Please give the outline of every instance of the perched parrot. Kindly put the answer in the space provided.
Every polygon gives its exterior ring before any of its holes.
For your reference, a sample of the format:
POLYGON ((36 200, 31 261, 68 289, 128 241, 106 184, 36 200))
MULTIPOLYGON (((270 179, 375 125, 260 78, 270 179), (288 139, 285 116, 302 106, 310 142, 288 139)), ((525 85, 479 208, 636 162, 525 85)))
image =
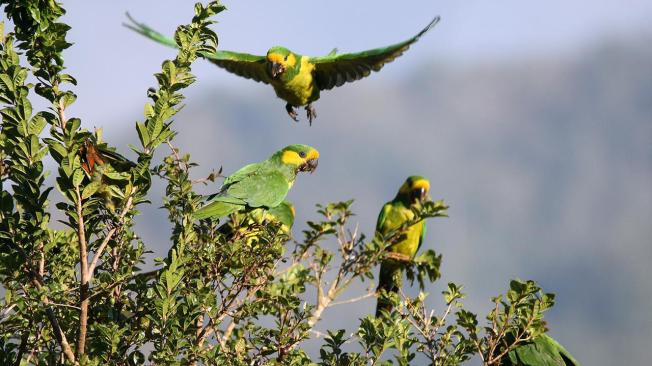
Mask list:
POLYGON ((551 337, 545 334, 542 334, 529 341, 518 346, 507 354, 509 355, 503 358, 502 365, 505 366, 579 366, 580 364, 567 350, 551 337))
MULTIPOLYGON (((312 103, 319 99, 321 90, 329 90, 344 83, 355 81, 367 76, 373 71, 378 71, 386 64, 400 56, 441 19, 437 15, 426 27, 413 37, 402 42, 390 46, 353 53, 338 54, 336 48, 325 56, 313 57, 297 54, 284 47, 278 46, 270 48, 265 56, 261 56, 229 51, 218 51, 214 53, 203 53, 202 57, 230 72, 245 78, 272 85, 278 97, 287 102, 286 111, 293 120, 298 121, 295 108, 305 107, 310 124, 317 115, 312 103)), ((132 24, 125 24, 125 26, 161 44, 176 47, 176 41, 129 17, 132 24)))
MULTIPOLYGON (((376 230, 380 235, 386 235, 390 232, 399 228, 406 222, 414 218, 414 214, 411 209, 415 204, 424 202, 427 198, 430 186, 429 182, 426 178, 419 176, 409 176, 402 185, 394 199, 384 204, 380 212, 377 223, 376 230)), ((387 248, 390 252, 405 256, 406 258, 413 259, 421 245, 426 233, 426 223, 424 219, 407 228, 406 232, 394 243, 387 248)), ((404 263, 399 260, 388 258, 381 263, 379 278, 378 292, 398 292, 402 282, 403 269, 404 263)), ((391 310, 391 304, 381 298, 377 300, 376 317, 380 316, 382 310, 391 310)))
POLYGON ((274 208, 282 203, 293 184, 298 172, 313 171, 317 168, 319 155, 318 151, 308 145, 295 144, 286 147, 276 152, 268 159, 264 161, 247 165, 237 171, 225 179, 220 191, 216 194, 209 198, 210 202, 198 210, 194 215, 195 219, 219 218, 244 209, 268 208, 274 208))

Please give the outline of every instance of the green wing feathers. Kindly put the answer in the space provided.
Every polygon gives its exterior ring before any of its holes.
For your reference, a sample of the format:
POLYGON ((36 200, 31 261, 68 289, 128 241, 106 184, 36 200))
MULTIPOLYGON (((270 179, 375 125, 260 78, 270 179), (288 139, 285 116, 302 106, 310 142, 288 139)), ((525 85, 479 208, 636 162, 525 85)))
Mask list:
POLYGON ((162 44, 170 47, 177 48, 176 41, 172 38, 166 36, 154 30, 145 24, 137 22, 128 12, 126 15, 131 22, 131 24, 123 23, 124 26, 150 39, 162 44))
POLYGON ((272 171, 249 175, 247 178, 234 183, 227 188, 225 192, 226 196, 242 199, 249 207, 274 207, 279 205, 285 198, 289 190, 289 182, 281 173, 272 171))
MULTIPOLYGON (((218 66, 226 70, 239 76, 268 84, 270 80, 265 68, 265 57, 248 54, 229 51, 218 51, 214 53, 208 53, 202 52, 201 56, 218 66)), ((127 16, 131 23, 129 24, 125 23, 124 26, 154 41, 170 47, 177 48, 175 40, 160 33, 143 23, 137 21, 127 13, 127 16)))
POLYGON ((439 22, 440 17, 435 17, 426 27, 413 37, 405 41, 386 47, 374 49, 356 53, 343 54, 337 55, 332 52, 326 56, 310 58, 310 61, 315 64, 315 70, 314 72, 317 85, 320 90, 331 89, 336 86, 340 86, 347 82, 355 81, 367 76, 373 71, 378 71, 386 64, 392 61, 403 54, 406 50, 422 36, 439 22))
POLYGON ((508 357, 505 357, 503 365, 516 366, 580 366, 580 363, 562 346, 550 336, 544 334, 535 338, 531 341, 521 345, 509 352, 508 357))
POLYGON ((221 197, 216 197, 213 201, 196 211, 193 215, 194 219, 200 220, 205 219, 211 217, 217 217, 215 218, 223 217, 240 210, 245 207, 246 203, 242 200, 231 197, 219 196, 221 197))
POLYGON ((232 73, 245 78, 268 84, 271 82, 266 70, 266 61, 264 56, 251 55, 251 54, 228 51, 218 51, 215 53, 210 53, 202 54, 202 56, 212 63, 232 73))

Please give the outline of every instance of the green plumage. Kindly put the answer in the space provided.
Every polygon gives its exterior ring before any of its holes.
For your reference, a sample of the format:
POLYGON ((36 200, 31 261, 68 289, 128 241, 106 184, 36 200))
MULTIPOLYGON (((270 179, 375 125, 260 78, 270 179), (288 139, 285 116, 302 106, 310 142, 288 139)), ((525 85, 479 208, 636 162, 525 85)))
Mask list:
POLYGON ((210 202, 196 212, 194 216, 196 219, 215 218, 223 217, 240 210, 260 208, 269 209, 280 205, 285 198, 299 171, 313 171, 316 167, 319 154, 314 148, 306 145, 290 145, 274 154, 268 159, 264 161, 247 165, 226 178, 219 192, 209 198, 210 202))
POLYGON ((508 353, 508 357, 503 358, 502 366, 579 366, 580 364, 567 350, 551 337, 545 334, 543 334, 530 341, 520 345, 508 353))
MULTIPOLYGON (((377 222, 376 231, 383 236, 387 235, 391 232, 400 228, 415 217, 411 207, 425 199, 429 188, 428 180, 419 176, 411 176, 406 180, 393 200, 386 203, 381 210, 377 222)), ((389 252, 401 255, 411 260, 415 257, 424 239, 426 231, 426 223, 424 219, 410 226, 398 239, 387 248, 389 252)), ((378 291, 392 292, 396 293, 401 286, 404 262, 392 258, 382 261, 380 269, 378 291)), ((382 310, 390 310, 392 305, 381 297, 378 301, 376 312, 376 316, 380 316, 382 310)))
MULTIPOLYGON (((413 44, 439 21, 440 17, 436 17, 416 35, 404 41, 389 46, 353 53, 337 54, 337 48, 324 56, 314 57, 304 56, 279 46, 270 48, 266 56, 228 51, 218 51, 214 53, 203 53, 202 57, 236 75, 259 82, 272 85, 278 97, 287 102, 286 109, 292 118, 297 120, 294 108, 305 106, 310 122, 317 115, 310 104, 320 98, 320 91, 340 86, 347 82, 353 82, 369 75, 373 71, 378 71, 385 65, 403 54, 413 44)), ((125 26, 159 43, 176 48, 176 41, 161 34, 146 25, 129 18, 132 23, 125 26)))

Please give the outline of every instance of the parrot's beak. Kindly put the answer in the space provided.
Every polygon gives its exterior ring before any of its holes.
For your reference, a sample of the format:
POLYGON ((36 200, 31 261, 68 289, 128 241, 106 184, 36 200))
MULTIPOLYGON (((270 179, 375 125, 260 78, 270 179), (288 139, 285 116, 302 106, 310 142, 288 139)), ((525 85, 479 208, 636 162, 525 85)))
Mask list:
POLYGON ((281 64, 280 63, 272 62, 270 67, 270 71, 273 78, 275 78, 279 75, 283 73, 285 71, 285 67, 281 64))
POLYGON ((316 159, 310 159, 306 161, 306 162, 299 166, 299 171, 304 172, 308 172, 312 173, 317 169, 318 163, 318 159, 314 158, 316 159))

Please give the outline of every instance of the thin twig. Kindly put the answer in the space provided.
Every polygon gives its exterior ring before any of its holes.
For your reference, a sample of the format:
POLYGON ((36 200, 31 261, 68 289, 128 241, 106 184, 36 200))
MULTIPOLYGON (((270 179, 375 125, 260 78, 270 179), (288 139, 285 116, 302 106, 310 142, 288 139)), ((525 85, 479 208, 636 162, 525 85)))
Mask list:
POLYGON ((371 297, 375 297, 377 292, 373 291, 365 294, 361 296, 346 300, 339 301, 337 302, 332 302, 331 301, 330 306, 332 306, 347 304, 354 303, 371 297))
MULTIPOLYGON (((88 268, 88 273, 89 281, 92 280, 94 270, 100 257, 101 257, 102 253, 117 230, 117 227, 113 227, 107 234, 105 238, 95 253, 93 258, 88 268)), ((128 197, 128 199, 121 213, 120 214, 118 224, 122 225, 125 217, 131 208, 133 200, 133 195, 128 197)))

